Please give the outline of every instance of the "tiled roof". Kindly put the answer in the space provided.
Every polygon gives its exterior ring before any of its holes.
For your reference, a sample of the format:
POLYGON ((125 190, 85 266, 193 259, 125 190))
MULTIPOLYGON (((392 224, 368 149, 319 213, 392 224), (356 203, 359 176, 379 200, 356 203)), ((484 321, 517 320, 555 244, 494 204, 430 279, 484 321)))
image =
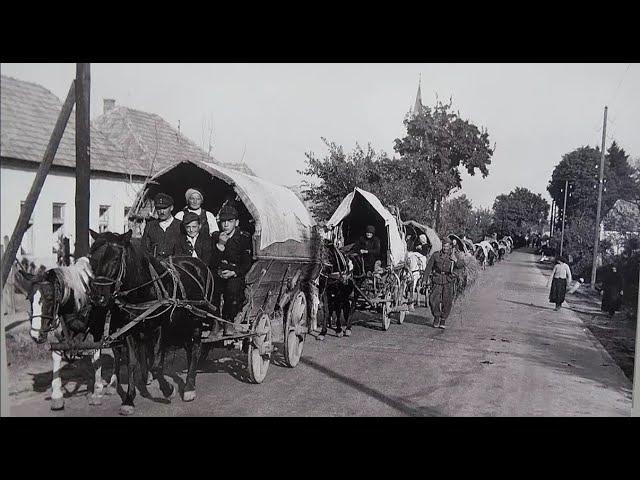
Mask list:
MULTIPOLYGON (((50 91, 39 85, 5 76, 1 76, 0 89, 1 93, 0 116, 0 156, 36 162, 41 162, 63 103, 50 91)), ((126 171, 121 152, 92 126, 91 131, 91 170, 115 172, 126 171)), ((72 112, 56 154, 53 165, 75 167, 75 112, 72 112)))
POLYGON ((119 147, 127 158, 137 158, 145 175, 150 173, 155 173, 182 160, 198 160, 213 163, 249 174, 255 175, 246 164, 226 163, 220 162, 210 156, 191 140, 180 133, 164 119, 158 115, 121 106, 117 106, 94 120, 92 124, 115 145, 119 147))
MULTIPOLYGON (((94 170, 148 176, 152 160, 155 154, 154 172, 185 159, 196 159, 216 163, 251 175, 255 175, 246 164, 220 162, 210 157, 192 141, 182 135, 167 122, 157 115, 123 107, 116 107, 91 122, 91 169, 94 170)), ((62 107, 62 101, 43 86, 1 75, 0 156, 36 162, 41 162, 55 124, 62 107)), ((54 159, 53 164, 75 168, 75 113, 72 113, 54 159)))

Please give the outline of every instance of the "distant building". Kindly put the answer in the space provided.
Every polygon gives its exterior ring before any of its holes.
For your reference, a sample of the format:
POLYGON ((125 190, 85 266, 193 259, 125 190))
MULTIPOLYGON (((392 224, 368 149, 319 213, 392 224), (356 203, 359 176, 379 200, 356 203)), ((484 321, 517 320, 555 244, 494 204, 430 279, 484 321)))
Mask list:
MULTIPOLYGON (((115 107, 115 100, 105 100, 105 112, 91 123, 90 228, 96 231, 125 232, 129 226, 128 218, 129 210, 147 175, 183 158, 198 158, 215 163, 219 163, 157 115, 121 107, 115 107)), ((62 102, 50 91, 39 85, 5 76, 0 76, 1 101, 0 113, 0 236, 10 236, 16 224, 22 204, 26 198, 62 107, 62 102)), ((49 267, 56 265, 58 247, 61 237, 69 237, 72 254, 74 249, 75 217, 75 114, 69 120, 52 165, 37 202, 17 255, 49 267)), ((252 173, 246 165, 220 163, 226 167, 252 173)))

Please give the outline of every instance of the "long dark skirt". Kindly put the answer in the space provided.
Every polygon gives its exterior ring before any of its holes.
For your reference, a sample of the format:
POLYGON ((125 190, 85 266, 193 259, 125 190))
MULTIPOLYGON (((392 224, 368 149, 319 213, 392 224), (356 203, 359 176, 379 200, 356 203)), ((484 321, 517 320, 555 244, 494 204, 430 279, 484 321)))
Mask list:
POLYGON ((603 293, 603 297, 602 301, 601 310, 606 312, 613 313, 616 311, 620 310, 621 305, 622 301, 622 297, 620 293, 621 288, 617 285, 605 285, 603 293))
POLYGON ((564 302, 566 293, 567 281, 566 279, 557 278, 553 278, 549 298, 549 302, 554 303, 557 305, 561 305, 564 302))

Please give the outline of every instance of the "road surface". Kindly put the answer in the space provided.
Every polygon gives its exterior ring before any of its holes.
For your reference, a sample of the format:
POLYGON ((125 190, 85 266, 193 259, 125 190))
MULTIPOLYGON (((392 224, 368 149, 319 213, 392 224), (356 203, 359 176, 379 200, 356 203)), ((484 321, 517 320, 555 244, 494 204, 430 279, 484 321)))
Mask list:
MULTIPOLYGON (((149 388, 155 398, 136 397, 136 416, 531 416, 630 416, 632 384, 568 305, 559 312, 554 311, 545 285, 548 272, 539 270, 531 253, 515 251, 499 264, 486 270, 472 289, 456 303, 445 330, 433 329, 428 309, 420 308, 408 314, 403 326, 393 320, 389 331, 383 332, 376 317, 358 313, 351 338, 339 338, 329 335, 323 343, 308 335, 301 363, 294 369, 282 366, 282 354, 276 353, 263 385, 246 384, 246 357, 239 351, 215 350, 201 366, 197 379, 197 400, 187 404, 177 397, 169 401, 162 398, 155 382, 149 388)), ((89 406, 83 381, 67 399, 65 411, 51 412, 48 404, 50 372, 45 368, 30 373, 35 391, 15 396, 11 411, 14 416, 117 416, 120 400, 117 396, 105 397, 102 406, 89 406)), ((181 387, 184 378, 182 353, 168 356, 168 377, 181 387)))

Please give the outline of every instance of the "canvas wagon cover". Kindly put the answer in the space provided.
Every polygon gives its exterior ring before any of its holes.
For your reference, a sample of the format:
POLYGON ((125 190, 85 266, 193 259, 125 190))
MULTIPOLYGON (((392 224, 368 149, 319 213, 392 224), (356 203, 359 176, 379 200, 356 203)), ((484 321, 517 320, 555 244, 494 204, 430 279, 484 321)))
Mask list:
POLYGON ((428 226, 419 223, 413 220, 408 220, 403 222, 406 225, 410 225, 423 232, 427 237, 431 245, 430 255, 442 249, 442 244, 441 240, 438 235, 434 229, 428 226))
POLYGON ((395 217, 386 209, 375 195, 356 187, 353 192, 347 195, 326 224, 328 228, 333 228, 342 222, 351 212, 351 204, 357 192, 364 197, 367 201, 383 219, 385 224, 388 228, 389 236, 389 252, 391 256, 391 262, 394 267, 404 262, 406 257, 406 245, 401 236, 395 217))
MULTIPOLYGON (((255 235, 259 236, 259 256, 266 249, 274 244, 292 241, 308 244, 312 241, 313 228, 316 224, 300 199, 289 189, 283 186, 274 184, 260 178, 214 164, 190 159, 189 162, 205 170, 213 176, 222 180, 232 186, 254 219, 256 228, 255 235)), ((177 166, 179 162, 155 174, 153 178, 162 176, 177 166)), ((292 250, 288 256, 299 256, 292 250)))

